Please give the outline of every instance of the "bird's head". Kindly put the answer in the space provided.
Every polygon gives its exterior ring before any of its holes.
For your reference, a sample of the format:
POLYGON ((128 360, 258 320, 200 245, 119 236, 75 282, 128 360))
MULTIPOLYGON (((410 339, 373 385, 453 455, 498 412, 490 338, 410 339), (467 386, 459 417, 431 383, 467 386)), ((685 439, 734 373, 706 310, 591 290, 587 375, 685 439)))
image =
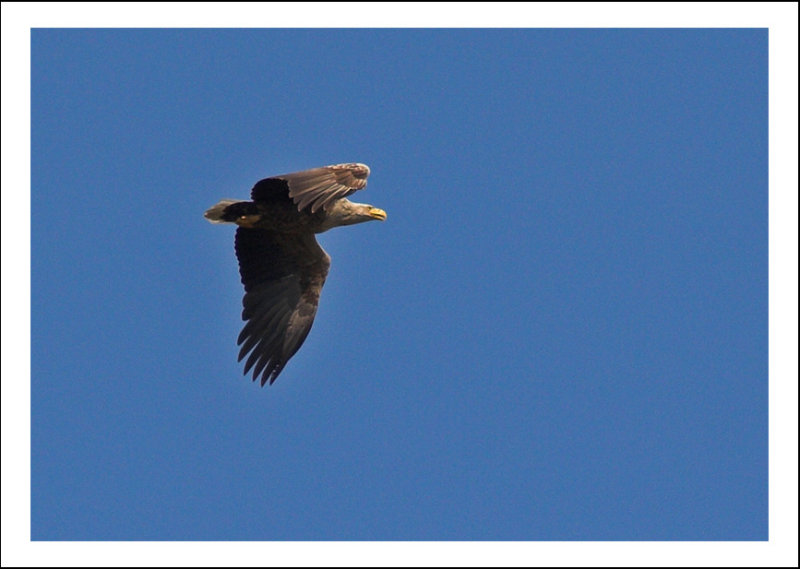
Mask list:
POLYGON ((346 199, 340 199, 335 202, 327 213, 330 220, 336 222, 330 227, 355 224, 375 220, 385 221, 387 215, 385 211, 368 204, 363 204, 351 202, 346 199))

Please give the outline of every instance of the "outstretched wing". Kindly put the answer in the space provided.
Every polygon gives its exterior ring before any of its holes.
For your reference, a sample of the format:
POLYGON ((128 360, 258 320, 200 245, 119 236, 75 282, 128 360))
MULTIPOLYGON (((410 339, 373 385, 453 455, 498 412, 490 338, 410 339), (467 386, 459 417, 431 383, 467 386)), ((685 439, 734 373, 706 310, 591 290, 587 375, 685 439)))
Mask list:
POLYGON ((310 205, 312 214, 339 199, 347 196, 366 187, 367 181, 370 171, 366 165, 358 163, 349 163, 321 167, 303 171, 276 176, 259 181, 251 191, 251 198, 255 201, 271 201, 287 195, 294 201, 299 211, 310 205))
POLYGON ((235 245, 243 285, 245 289, 242 318, 246 323, 236 342, 240 345, 239 362, 249 353, 244 370, 246 375, 252 367, 254 382, 260 374, 262 387, 268 380, 272 384, 290 358, 296 353, 309 333, 316 314, 320 293, 330 266, 330 258, 319 245, 312 234, 282 234, 263 229, 239 227, 236 233, 235 245))

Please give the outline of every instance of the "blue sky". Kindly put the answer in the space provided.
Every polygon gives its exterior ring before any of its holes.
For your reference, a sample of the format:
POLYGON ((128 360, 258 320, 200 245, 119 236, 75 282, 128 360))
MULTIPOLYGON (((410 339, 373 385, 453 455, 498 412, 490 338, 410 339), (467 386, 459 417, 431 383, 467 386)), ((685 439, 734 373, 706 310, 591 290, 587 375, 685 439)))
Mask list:
POLYGON ((33 540, 760 540, 767 539, 767 31, 751 30, 33 30, 31 47, 32 191, 31 531, 33 540), (373 169, 368 188, 357 198, 387 210, 388 221, 330 231, 318 239, 333 259, 314 329, 273 387, 263 389, 243 377, 236 359, 242 296, 230 228, 209 225, 201 213, 221 197, 247 197, 253 182, 269 175, 343 161, 365 162, 373 169))

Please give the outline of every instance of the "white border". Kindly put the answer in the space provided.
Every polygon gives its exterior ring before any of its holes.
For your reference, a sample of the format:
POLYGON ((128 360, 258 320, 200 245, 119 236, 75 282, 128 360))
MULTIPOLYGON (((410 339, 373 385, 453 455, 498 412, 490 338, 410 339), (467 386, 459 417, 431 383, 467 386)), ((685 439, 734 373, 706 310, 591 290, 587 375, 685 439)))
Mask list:
POLYGON ((797 258, 798 228, 797 127, 798 11, 796 3, 458 3, 376 3, 13 3, 3 2, 2 11, 2 279, 2 566, 15 566, 421 566, 797 566, 798 473, 797 258), (56 543, 30 542, 30 364, 30 27, 253 27, 275 27, 768 27, 770 31, 770 288, 770 539, 769 543, 553 542, 494 543, 402 543, 140 542, 56 543))

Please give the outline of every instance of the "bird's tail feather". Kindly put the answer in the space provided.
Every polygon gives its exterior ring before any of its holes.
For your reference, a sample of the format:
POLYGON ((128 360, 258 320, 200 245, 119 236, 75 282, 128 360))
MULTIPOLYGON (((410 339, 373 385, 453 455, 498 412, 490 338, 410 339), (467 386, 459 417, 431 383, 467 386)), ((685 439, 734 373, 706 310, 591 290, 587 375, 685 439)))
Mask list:
POLYGON ((226 199, 219 202, 206 211, 204 215, 206 219, 213 223, 235 223, 244 216, 254 215, 258 213, 256 206, 253 202, 249 202, 226 199))

